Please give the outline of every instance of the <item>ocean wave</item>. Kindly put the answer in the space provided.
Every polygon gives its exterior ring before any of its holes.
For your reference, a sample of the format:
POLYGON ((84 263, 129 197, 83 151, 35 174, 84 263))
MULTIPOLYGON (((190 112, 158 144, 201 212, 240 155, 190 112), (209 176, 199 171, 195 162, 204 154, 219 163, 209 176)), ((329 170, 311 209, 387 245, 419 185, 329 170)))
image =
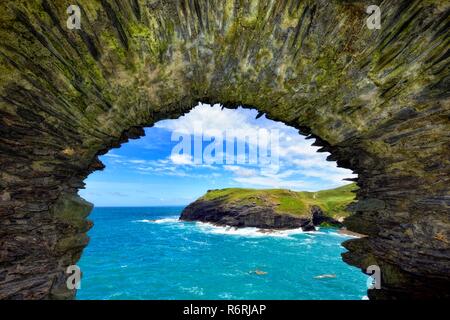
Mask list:
POLYGON ((330 232, 327 234, 334 236, 344 238, 360 238, 357 236, 348 234, 344 234, 337 232, 330 232))
POLYGON ((195 295, 202 296, 204 295, 204 291, 203 288, 195 286, 193 287, 180 287, 180 289, 186 292, 188 292, 195 295))
POLYGON ((166 218, 158 219, 154 220, 154 223, 176 223, 180 222, 180 221, 178 217, 174 217, 172 218, 166 218))
POLYGON ((251 227, 238 228, 230 226, 220 226, 214 225, 210 223, 200 222, 196 222, 197 227, 203 232, 213 234, 230 235, 246 237, 270 237, 289 238, 293 235, 298 234, 314 234, 316 231, 309 232, 305 232, 300 228, 285 230, 263 229, 259 228, 251 227))
MULTIPOLYGON (((300 228, 282 230, 272 229, 265 229, 253 227, 247 227, 239 228, 231 226, 220 226, 210 223, 197 221, 192 225, 202 232, 213 234, 229 235, 253 238, 269 237, 286 238, 292 238, 293 235, 301 234, 311 236, 328 234, 339 237, 347 238, 351 237, 335 232, 322 232, 318 226, 315 231, 304 231, 300 228)), ((173 224, 177 223, 180 227, 185 225, 187 223, 191 224, 191 222, 182 221, 177 217, 166 217, 168 218, 154 219, 148 219, 136 220, 132 222, 160 224, 173 224)))
POLYGON ((150 223, 154 223, 158 224, 165 223, 175 223, 180 222, 179 218, 177 217, 172 217, 168 218, 156 219, 149 220, 151 219, 134 220, 133 222, 150 223))

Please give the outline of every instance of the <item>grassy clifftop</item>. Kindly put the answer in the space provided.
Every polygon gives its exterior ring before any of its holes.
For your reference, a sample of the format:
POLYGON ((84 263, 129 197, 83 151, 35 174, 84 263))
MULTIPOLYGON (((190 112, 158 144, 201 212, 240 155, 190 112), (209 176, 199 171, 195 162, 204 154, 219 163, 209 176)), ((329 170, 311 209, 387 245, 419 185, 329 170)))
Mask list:
POLYGON ((310 214, 310 207, 314 205, 319 206, 326 215, 335 219, 347 217, 350 213, 344 208, 355 199, 355 194, 351 191, 357 189, 357 185, 353 183, 338 188, 313 192, 308 192, 304 191, 298 192, 285 189, 263 189, 231 188, 210 190, 202 197, 198 200, 220 200, 226 203, 252 204, 257 205, 274 207, 277 213, 287 213, 293 215, 305 216, 310 214))

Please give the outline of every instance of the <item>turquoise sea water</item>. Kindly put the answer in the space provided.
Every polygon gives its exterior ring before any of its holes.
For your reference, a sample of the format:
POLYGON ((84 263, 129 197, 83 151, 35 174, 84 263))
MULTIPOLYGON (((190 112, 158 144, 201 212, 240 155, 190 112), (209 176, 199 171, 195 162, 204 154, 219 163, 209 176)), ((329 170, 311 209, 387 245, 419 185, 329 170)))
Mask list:
POLYGON ((83 276, 77 299, 359 299, 366 295, 366 276, 358 269, 344 263, 339 254, 346 250, 339 244, 349 237, 338 234, 336 229, 323 228, 316 232, 286 231, 264 234, 253 228, 234 229, 193 222, 181 222, 177 219, 183 207, 149 207, 145 208, 95 208, 90 217, 94 222, 94 226, 89 233, 91 240, 79 263, 83 276), (324 274, 335 274, 335 278, 317 279, 313 277, 324 274), (268 273, 261 275, 255 274, 255 269, 268 273))

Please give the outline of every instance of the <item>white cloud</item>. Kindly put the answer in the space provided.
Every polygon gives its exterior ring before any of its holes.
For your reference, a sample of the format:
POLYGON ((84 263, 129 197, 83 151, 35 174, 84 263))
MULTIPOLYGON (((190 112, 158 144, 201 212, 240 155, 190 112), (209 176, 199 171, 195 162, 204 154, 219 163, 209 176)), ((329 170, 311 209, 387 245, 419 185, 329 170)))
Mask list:
POLYGON ((121 158, 122 156, 115 154, 110 151, 111 152, 109 152, 106 154, 102 156, 113 158, 121 158))
POLYGON ((251 177, 256 175, 257 173, 257 171, 253 169, 243 167, 234 165, 225 165, 224 168, 226 170, 233 172, 235 176, 242 177, 251 177))
POLYGON ((192 156, 188 154, 172 154, 170 155, 170 159, 174 165, 189 165, 193 164, 192 160, 192 156))
POLYGON ((130 160, 127 162, 134 164, 145 164, 146 162, 146 160, 130 160))
POLYGON ((213 136, 217 133, 218 130, 223 131, 224 130, 232 132, 234 130, 239 130, 243 132, 253 133, 253 131, 258 128, 249 122, 249 114, 230 109, 224 109, 218 104, 211 106, 204 104, 200 104, 187 114, 177 119, 160 121, 155 124, 155 127, 178 132, 182 134, 202 134, 213 136), (199 128, 199 125, 202 130, 196 132, 195 128, 199 128))
POLYGON ((300 156, 312 157, 316 158, 321 155, 316 151, 320 148, 318 147, 314 147, 310 145, 305 141, 299 141, 299 139, 294 138, 290 137, 290 139, 286 139, 281 141, 282 147, 279 151, 280 157, 288 157, 290 158, 300 156))
POLYGON ((309 185, 303 181, 299 180, 292 180, 274 179, 269 177, 259 176, 255 176, 253 177, 238 177, 233 180, 245 186, 258 186, 268 188, 277 188, 298 189, 304 189, 309 185))
MULTIPOLYGON (((235 110, 227 109, 222 110, 220 105, 211 106, 200 104, 187 114, 175 120, 166 120, 155 123, 155 127, 169 131, 198 136, 202 134, 215 136, 219 132, 230 132, 234 134, 238 133, 238 137, 252 136, 260 129, 277 130, 279 134, 279 145, 278 150, 279 166, 268 167, 251 165, 236 165, 224 164, 222 169, 231 173, 231 180, 244 186, 250 185, 255 186, 298 189, 303 188, 315 188, 320 184, 329 187, 349 183, 341 179, 355 177, 350 170, 337 168, 336 163, 326 161, 327 153, 317 153, 319 147, 311 146, 312 140, 306 140, 303 136, 299 135, 297 130, 282 123, 268 120, 264 116, 255 121, 256 110, 251 110, 239 108, 235 110), (279 170, 269 170, 274 168, 279 170)), ((117 163, 130 166, 140 172, 150 174, 170 175, 184 177, 214 177, 212 173, 205 174, 194 169, 203 168, 218 170, 222 166, 207 164, 195 164, 191 155, 185 153, 179 154, 175 153, 166 158, 157 160, 144 160, 140 159, 126 160, 120 156, 110 153, 105 156, 111 157, 117 163)))

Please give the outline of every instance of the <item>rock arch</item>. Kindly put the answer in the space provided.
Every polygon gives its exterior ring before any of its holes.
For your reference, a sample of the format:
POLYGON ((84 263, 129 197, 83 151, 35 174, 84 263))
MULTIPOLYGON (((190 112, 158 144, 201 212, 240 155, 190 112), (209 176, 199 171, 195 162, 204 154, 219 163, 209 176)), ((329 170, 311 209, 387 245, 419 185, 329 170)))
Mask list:
POLYGON ((91 224, 85 219, 92 207, 76 195, 87 175, 103 166, 97 157, 130 138, 136 138, 143 134, 142 128, 162 119, 177 117, 188 111, 198 101, 223 103, 226 107, 253 106, 269 117, 298 128, 300 133, 316 139, 315 143, 331 153, 330 159, 358 173, 358 202, 353 206, 354 216, 347 221, 348 227, 369 237, 346 242, 345 262, 363 268, 376 263, 382 270, 382 289, 368 292, 371 298, 449 297, 450 280, 449 151, 449 4, 439 1, 385 1, 381 2, 382 26, 381 30, 369 30, 365 25, 367 1, 284 0, 280 1, 187 0, 173 1, 145 0, 80 0, 81 30, 69 30, 66 26, 68 2, 62 0, 6 1, 0 5, 0 298, 70 298, 74 293, 65 289, 65 267, 76 262, 88 241, 86 233, 91 224))

